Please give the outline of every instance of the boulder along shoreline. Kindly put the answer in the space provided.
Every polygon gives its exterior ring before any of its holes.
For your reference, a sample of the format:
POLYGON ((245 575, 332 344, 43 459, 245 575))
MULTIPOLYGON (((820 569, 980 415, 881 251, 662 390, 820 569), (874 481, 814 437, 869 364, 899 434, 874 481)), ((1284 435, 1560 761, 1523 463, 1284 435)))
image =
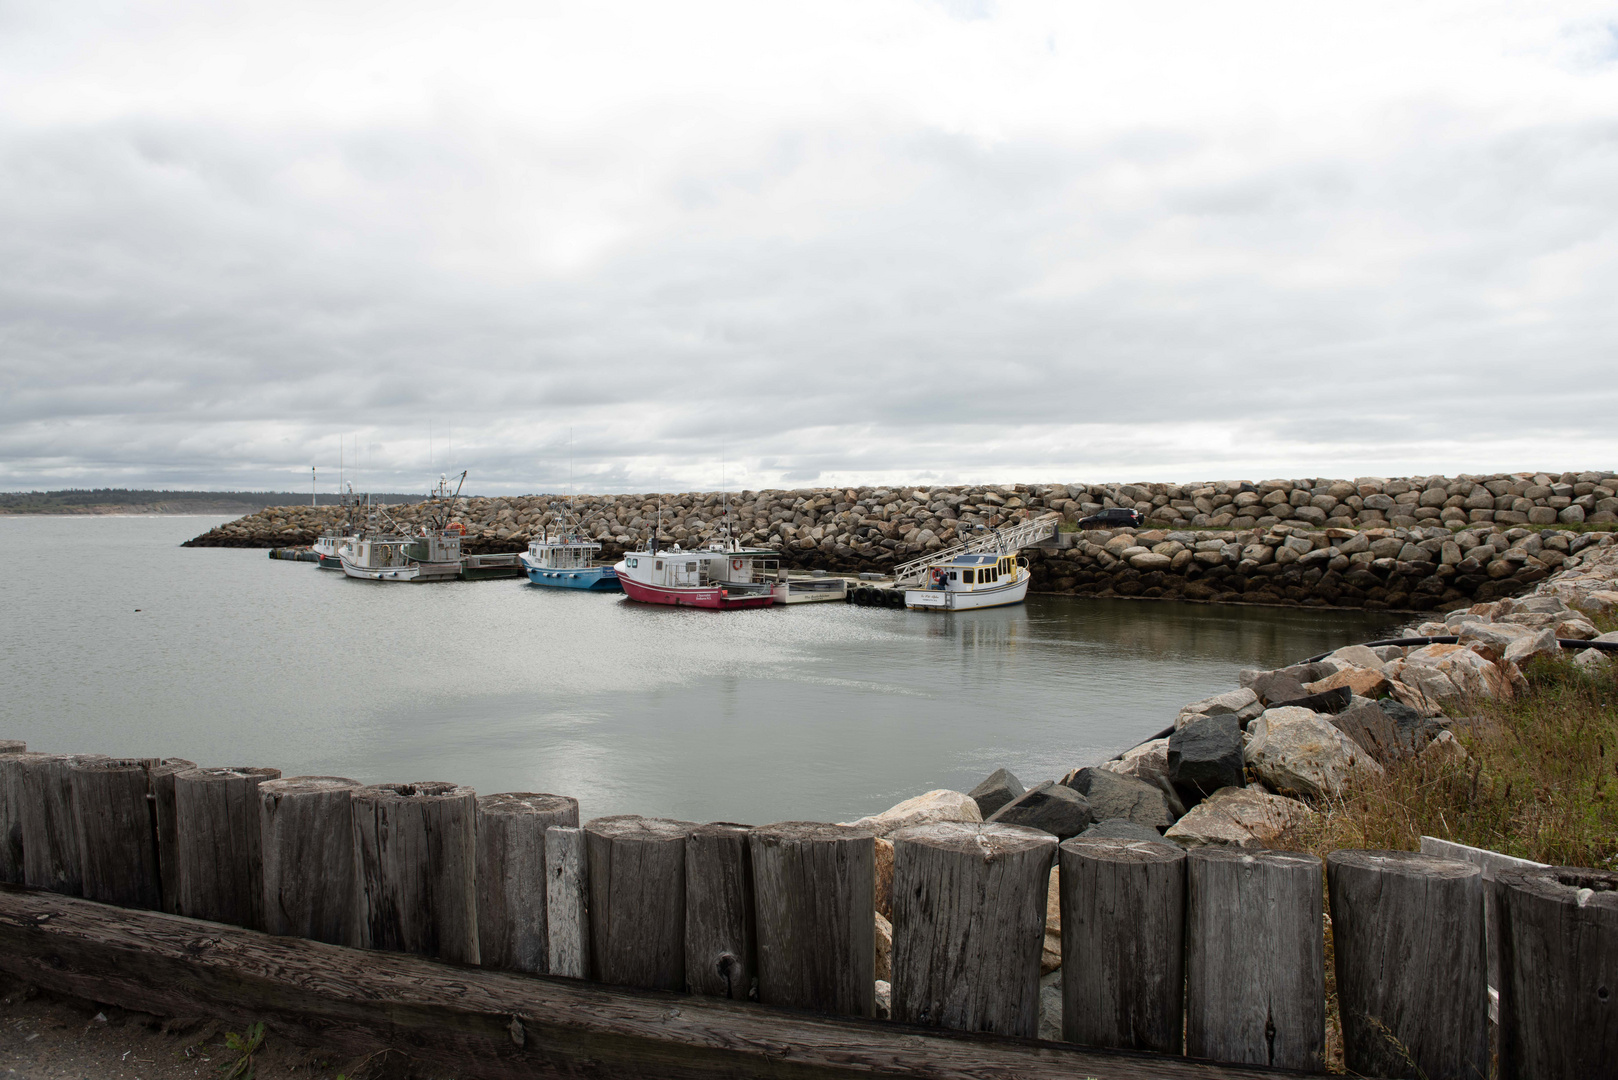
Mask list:
MULTIPOLYGON (((462 549, 471 554, 520 551, 569 504, 611 560, 648 542, 661 514, 660 543, 696 547, 726 536, 726 510, 737 542, 779 550, 783 567, 846 573, 891 571, 893 565, 1016 521, 1049 516, 1067 530, 1043 545, 1024 549, 1032 574, 1031 591, 1049 594, 1425 611, 1522 594, 1599 540, 1592 530, 1618 529, 1618 472, 1492 474, 1485 476, 1225 481, 1190 484, 1034 484, 835 488, 654 494, 483 497, 454 499, 453 518, 468 529, 462 549), (1081 518, 1113 506, 1137 509, 1147 519, 1141 528, 1073 531, 1081 518)), ((341 508, 286 506, 246 515, 186 542, 185 546, 262 548, 307 545, 342 521, 341 508)), ((402 525, 418 525, 429 508, 420 503, 387 507, 402 525)))

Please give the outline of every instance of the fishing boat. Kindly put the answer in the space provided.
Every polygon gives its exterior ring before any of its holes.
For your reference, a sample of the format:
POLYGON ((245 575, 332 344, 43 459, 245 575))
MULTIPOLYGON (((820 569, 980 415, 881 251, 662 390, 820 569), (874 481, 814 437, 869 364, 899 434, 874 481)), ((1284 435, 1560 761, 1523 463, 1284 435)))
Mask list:
POLYGON ((666 550, 654 545, 645 550, 627 554, 614 567, 619 584, 630 599, 646 603, 724 610, 767 607, 776 603, 776 588, 780 584, 777 552, 766 549, 747 549, 718 542, 705 549, 684 550, 677 544, 666 550))
POLYGON ((541 537, 531 542, 527 552, 518 556, 529 579, 535 585, 606 592, 621 590, 616 570, 612 566, 597 565, 596 558, 602 549, 601 544, 576 533, 553 534, 548 529, 541 537))
POLYGON ((452 526, 418 535, 392 534, 363 534, 352 538, 339 552, 341 568, 347 576, 363 580, 422 582, 457 579, 462 573, 460 546, 462 532, 460 527, 452 526))
POLYGON ((310 547, 321 569, 342 570, 340 552, 342 547, 357 536, 358 529, 353 519, 353 512, 357 504, 351 488, 342 497, 343 521, 326 529, 310 547))
POLYGON ((1025 561, 1012 554, 990 552, 986 553, 962 553, 927 568, 927 583, 921 587, 903 589, 906 608, 957 611, 999 607, 1020 603, 1025 600, 1031 577, 1025 561))
MULTIPOLYGON (((466 526, 451 519, 452 500, 459 494, 459 484, 453 495, 447 490, 447 478, 441 477, 438 487, 429 498, 440 506, 428 511, 425 524, 417 530, 401 528, 382 507, 370 507, 368 526, 349 539, 338 551, 341 567, 347 576, 361 580, 418 582, 452 580, 462 576, 463 564, 461 545, 466 526)), ((464 483, 465 471, 459 479, 464 483)))

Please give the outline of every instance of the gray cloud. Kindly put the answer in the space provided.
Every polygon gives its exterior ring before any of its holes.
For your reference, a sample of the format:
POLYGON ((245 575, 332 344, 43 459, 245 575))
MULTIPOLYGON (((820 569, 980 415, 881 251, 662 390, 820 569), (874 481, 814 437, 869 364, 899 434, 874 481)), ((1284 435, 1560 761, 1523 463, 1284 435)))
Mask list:
MULTIPOLYGON (((1618 74, 1600 22, 1577 8, 1530 23, 1494 10, 1463 34, 1443 18, 1396 27, 1433 50, 1432 72, 1397 69, 1401 46, 1346 40, 1319 84, 1265 83, 1242 65, 1290 69, 1292 41, 1254 16, 1215 42, 1177 43, 1111 66, 1057 9, 1037 18, 987 5, 888 5, 846 16, 868 39, 806 29, 798 44, 765 34, 750 15, 695 11, 694 25, 723 39, 686 67, 648 41, 628 41, 617 75, 568 83, 448 36, 440 67, 417 73, 397 57, 431 55, 446 26, 421 11, 363 56, 364 20, 310 43, 301 76, 284 69, 326 15, 295 7, 274 31, 264 13, 209 19, 177 5, 152 27, 87 30, 72 8, 29 11, 1 47, 0 206, 0 485, 300 486, 312 462, 335 479, 340 439, 361 444, 358 483, 379 489, 423 488, 441 468, 470 468, 478 491, 555 489, 566 482, 569 435, 579 485, 633 490, 717 483, 745 486, 890 480, 1174 478, 1611 465, 1617 450, 1613 295, 1618 295, 1618 74), (876 43, 917 85, 898 85, 868 62, 876 43), (1202 51, 1248 50, 1210 75, 1202 51)), ((615 62, 608 24, 542 29, 543 19, 476 8, 470 23, 535 43, 526 64, 571 63, 571 48, 615 62)), ((1148 31, 1132 24, 1102 27, 1125 41, 1148 31)))

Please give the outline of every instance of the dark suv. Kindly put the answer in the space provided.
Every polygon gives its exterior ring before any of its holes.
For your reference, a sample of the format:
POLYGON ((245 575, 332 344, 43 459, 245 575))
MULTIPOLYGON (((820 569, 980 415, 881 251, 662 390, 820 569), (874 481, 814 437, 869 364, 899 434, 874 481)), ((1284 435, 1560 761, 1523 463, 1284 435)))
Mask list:
POLYGON ((1104 509, 1096 514, 1081 519, 1078 524, 1081 529, 1089 529, 1131 526, 1138 526, 1144 521, 1144 517, 1136 509, 1115 507, 1104 509))

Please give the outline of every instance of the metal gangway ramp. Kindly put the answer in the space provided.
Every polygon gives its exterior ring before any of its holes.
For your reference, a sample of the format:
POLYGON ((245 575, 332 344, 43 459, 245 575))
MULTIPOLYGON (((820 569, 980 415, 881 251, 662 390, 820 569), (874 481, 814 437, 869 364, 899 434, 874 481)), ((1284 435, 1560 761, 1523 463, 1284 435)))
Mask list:
POLYGON ((899 565, 894 570, 895 585, 901 587, 923 581, 928 570, 934 566, 947 562, 959 555, 993 552, 1000 554, 1009 554, 1056 534, 1062 519, 1059 513, 1051 512, 1041 517, 1001 528, 956 545, 899 565))

